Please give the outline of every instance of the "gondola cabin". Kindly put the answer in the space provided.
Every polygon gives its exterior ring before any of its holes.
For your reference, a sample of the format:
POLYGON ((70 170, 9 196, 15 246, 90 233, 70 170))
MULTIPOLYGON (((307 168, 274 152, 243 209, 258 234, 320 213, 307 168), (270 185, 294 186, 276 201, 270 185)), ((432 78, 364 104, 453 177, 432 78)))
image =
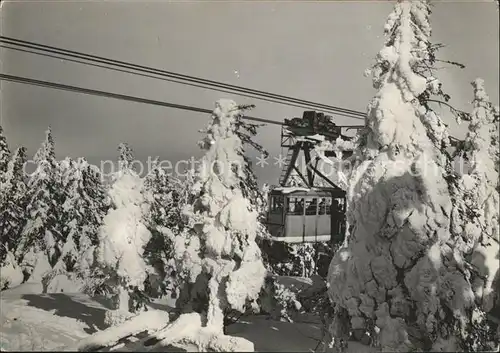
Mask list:
POLYGON ((321 242, 343 242, 346 228, 345 217, 345 193, 342 189, 328 188, 311 189, 290 187, 274 188, 269 194, 269 207, 267 219, 268 228, 273 240, 290 243, 321 242))

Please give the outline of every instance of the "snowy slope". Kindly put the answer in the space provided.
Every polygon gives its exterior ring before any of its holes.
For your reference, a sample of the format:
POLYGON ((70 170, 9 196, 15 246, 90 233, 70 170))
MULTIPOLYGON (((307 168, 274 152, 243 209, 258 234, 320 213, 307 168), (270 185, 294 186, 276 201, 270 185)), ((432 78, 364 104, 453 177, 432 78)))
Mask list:
MULTIPOLYGON (((98 331, 105 329, 104 320, 106 311, 110 304, 103 298, 90 299, 86 294, 55 293, 49 294, 40 294, 41 285, 36 283, 27 283, 17 287, 0 292, 0 346, 2 351, 35 351, 74 350, 86 337, 98 331)), ((318 318, 307 316, 297 319, 295 323, 281 322, 270 320, 261 315, 245 317, 235 324, 228 327, 227 333, 232 336, 245 338, 254 343, 256 351, 289 352, 312 352, 321 338, 321 327, 318 318)), ((279 282, 289 288, 301 289, 313 285, 310 279, 287 277, 281 277, 279 282)), ((171 300, 164 299, 150 305, 152 309, 169 310, 172 304, 171 300)), ((126 351, 143 350, 145 347, 137 347, 132 340, 116 351, 126 351)))
MULTIPOLYGON (((256 352, 313 352, 321 339, 321 331, 320 324, 308 321, 292 323, 269 320, 264 316, 251 316, 240 320, 239 322, 231 325, 227 328, 227 334, 233 337, 244 338, 252 342, 256 352)), ((120 351, 124 352, 139 351, 149 351, 153 352, 162 351, 175 351, 176 345, 171 346, 145 347, 145 343, 150 339, 140 334, 132 338, 123 339, 117 344, 111 348, 103 348, 98 351, 120 351)))
POLYGON ((0 347, 6 351, 34 351, 38 350, 43 351, 66 350, 91 333, 103 328, 103 324, 105 308, 101 305, 82 294, 29 294, 32 289, 32 285, 16 288, 12 291, 2 291, 0 299, 0 347), (23 295, 23 291, 29 293, 23 295))

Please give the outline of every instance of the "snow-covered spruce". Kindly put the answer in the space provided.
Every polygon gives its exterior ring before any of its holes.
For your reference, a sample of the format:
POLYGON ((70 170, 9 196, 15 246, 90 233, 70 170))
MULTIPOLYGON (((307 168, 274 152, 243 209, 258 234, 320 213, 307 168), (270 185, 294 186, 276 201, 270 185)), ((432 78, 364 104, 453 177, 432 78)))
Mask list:
MULTIPOLYGON (((61 237, 63 244, 59 258, 51 272, 55 275, 65 273, 72 270, 78 257, 77 241, 76 237, 79 233, 77 228, 77 219, 80 208, 75 206, 74 202, 79 196, 77 193, 78 180, 80 176, 79 170, 76 168, 75 161, 68 157, 59 163, 57 172, 58 182, 61 198, 57 201, 61 204, 61 211, 58 215, 58 221, 61 225, 61 237)), ((44 282, 48 282, 52 278, 52 274, 48 274, 44 282)))
POLYGON ((58 275, 63 274, 78 280, 85 280, 91 275, 90 270, 93 260, 93 251, 97 243, 97 234, 102 221, 108 207, 105 193, 101 182, 100 173, 97 167, 91 165, 83 158, 78 158, 77 161, 67 158, 59 163, 58 178, 59 178, 60 198, 58 202, 62 203, 59 219, 64 244, 58 261, 44 279, 44 283, 47 287, 53 278, 58 275))
POLYGON ((20 146, 15 152, 8 164, 7 169, 3 182, 0 180, 0 245, 0 265, 4 261, 9 250, 15 251, 19 243, 21 232, 24 226, 26 218, 25 210, 26 190, 26 186, 23 169, 26 158, 26 149, 20 146))
POLYGON ((374 85, 378 92, 369 106, 366 134, 361 141, 358 156, 360 163, 351 174, 348 192, 348 222, 352 228, 345 244, 336 254, 329 268, 329 294, 335 313, 331 326, 332 346, 339 350, 353 350, 356 344, 371 345, 374 350, 390 351, 433 350, 462 350, 463 346, 462 332, 470 318, 474 302, 474 294, 468 278, 470 274, 461 265, 463 254, 453 248, 454 239, 450 230, 452 204, 444 168, 440 151, 436 129, 430 128, 423 117, 427 112, 417 98, 428 88, 427 79, 415 73, 415 67, 425 58, 430 32, 428 3, 424 1, 400 1, 396 5, 386 24, 387 42, 377 58, 378 63, 374 71, 374 85))
MULTIPOLYGON (((260 250, 255 241, 257 229, 257 215, 248 199, 244 197, 241 188, 241 183, 245 178, 246 163, 242 151, 242 142, 237 133, 237 125, 242 113, 238 106, 231 100, 219 100, 213 113, 212 120, 207 130, 208 135, 201 143, 201 147, 207 150, 197 174, 195 188, 199 190, 195 203, 185 211, 191 220, 190 231, 186 233, 187 239, 179 238, 176 243, 176 254, 182 254, 183 261, 180 273, 184 273, 190 284, 188 300, 184 304, 184 311, 206 311, 206 317, 190 314, 181 315, 180 320, 192 319, 194 331, 188 333, 188 337, 179 337, 178 340, 187 339, 201 350, 212 349, 253 351, 253 344, 243 339, 224 336, 224 313, 231 309, 243 312, 251 302, 255 302, 264 283, 266 271, 261 259, 260 250), (196 299, 201 299, 203 305, 197 306, 196 299)), ((176 330, 175 322, 171 328, 157 334, 166 338, 171 336, 170 330, 176 330)))
MULTIPOLYGON (((278 282, 278 276, 303 276, 310 277, 316 270, 314 259, 317 249, 309 244, 296 244, 288 245, 271 241, 269 232, 265 224, 268 208, 268 194, 270 190, 268 185, 263 185, 262 190, 258 188, 257 179, 251 165, 251 161, 242 149, 238 152, 244 160, 244 175, 241 184, 243 196, 249 200, 251 209, 257 212, 257 222, 256 241, 261 251, 263 262, 267 270, 267 274, 264 285, 257 301, 258 309, 255 305, 252 311, 258 310, 262 313, 269 314, 278 320, 291 321, 293 316, 299 311, 300 307, 295 294, 278 282), (282 256, 276 256, 278 252, 282 256)), ((255 149, 263 155, 268 155, 263 147, 252 140, 256 133, 257 125, 249 124, 239 120, 236 126, 236 133, 242 142, 244 147, 249 145, 255 149)), ((228 314, 226 324, 229 324, 231 320, 228 314)), ((295 173, 295 177, 300 179, 299 175, 295 173)), ((241 315, 235 313, 239 318, 241 315)))
POLYGON ((0 124, 0 182, 4 182, 5 174, 7 171, 7 169, 10 157, 10 151, 8 145, 2 126, 0 124))
POLYGON ((114 316, 110 312, 110 318, 127 317, 126 313, 134 312, 136 310, 135 303, 130 303, 130 294, 136 290, 143 291, 147 273, 147 265, 143 257, 144 248, 150 239, 151 234, 144 223, 144 216, 148 211, 148 205, 144 201, 144 196, 142 192, 143 181, 131 167, 133 159, 131 149, 126 145, 122 143, 119 147, 120 155, 120 169, 113 176, 112 185, 109 191, 109 195, 111 202, 111 208, 104 218, 102 226, 99 231, 98 238, 99 244, 96 250, 96 260, 108 276, 108 285, 115 291, 115 307, 117 311, 114 316))
MULTIPOLYGON (((62 245, 61 231, 57 216, 60 214, 59 193, 57 173, 58 165, 55 155, 54 142, 50 127, 46 133, 46 138, 42 145, 35 155, 36 171, 31 174, 27 184, 26 203, 27 220, 22 232, 20 241, 15 252, 16 258, 21 262, 21 266, 27 275, 33 272, 40 274, 47 270, 56 263, 61 252, 62 245), (47 269, 47 261, 50 265, 47 269)), ((36 280, 32 278, 28 280, 36 280)))
POLYGON ((146 176, 144 182, 143 192, 145 200, 149 205, 149 210, 145 217, 146 225, 151 233, 151 237, 144 250, 144 257, 149 265, 149 270, 146 289, 148 297, 159 297, 168 293, 175 293, 177 288, 174 277, 175 269, 175 265, 173 253, 174 234, 178 234, 182 228, 183 224, 180 211, 181 203, 181 194, 178 189, 179 181, 170 177, 157 161, 155 161, 150 172, 146 176))
MULTIPOLYGON (((356 161, 355 155, 345 158, 344 153, 348 152, 352 153, 360 143, 361 134, 359 131, 349 140, 345 140, 339 136, 335 141, 322 141, 315 146, 314 151, 321 162, 319 166, 324 169, 322 172, 329 177, 330 180, 343 190, 347 190, 348 186, 348 181, 352 165, 354 165, 356 161), (335 152, 335 156, 332 158, 324 156, 326 150, 335 152)), ((315 186, 323 186, 330 187, 330 185, 321 179, 323 183, 315 186)))
POLYGON ((83 158, 78 158, 77 164, 81 174, 81 179, 78 186, 80 197, 74 198, 75 206, 81 211, 78 213, 76 225, 80 232, 78 238, 78 243, 79 257, 74 269, 75 275, 81 279, 85 279, 89 277, 94 259, 94 250, 98 243, 98 233, 101 226, 110 206, 110 201, 104 185, 102 181, 102 175, 98 167, 90 164, 83 158))
POLYGON ((473 83, 474 91, 473 110, 469 127, 469 131, 465 139, 463 155, 469 162, 470 168, 467 174, 461 175, 453 186, 454 204, 452 223, 452 231, 458 236, 454 245, 455 249, 467 255, 464 264, 469 266, 471 270, 471 279, 476 301, 479 306, 475 311, 475 319, 468 323, 467 336, 468 350, 489 350, 494 339, 493 330, 484 318, 484 313, 492 309, 496 298, 499 294, 495 293, 494 280, 498 281, 499 261, 499 228, 498 157, 498 109, 491 104, 484 88, 484 83, 482 79, 476 79, 473 83))
MULTIPOLYGON (((258 125, 245 123, 240 118, 241 111, 251 107, 240 107, 233 113, 228 111, 227 114, 232 114, 230 123, 225 122, 226 136, 222 135, 217 126, 224 117, 217 118, 205 129, 201 131, 208 135, 198 144, 204 149, 209 151, 201 161, 202 167, 195 176, 193 188, 195 198, 191 200, 190 207, 186 208, 185 217, 189 222, 189 229, 196 223, 192 221, 198 217, 192 213, 203 212, 198 205, 201 193, 205 193, 203 187, 204 183, 203 178, 211 177, 206 174, 215 173, 222 183, 227 183, 223 178, 228 178, 232 174, 231 181, 235 184, 229 187, 238 189, 238 196, 247 201, 248 205, 248 213, 256 216, 255 225, 256 225, 255 234, 248 240, 253 243, 253 238, 260 247, 261 240, 268 237, 267 229, 261 221, 265 214, 265 203, 262 192, 258 189, 257 179, 252 169, 251 161, 245 154, 246 148, 250 147, 255 149, 262 154, 267 153, 262 146, 252 140, 256 134, 258 125), (227 140, 226 144, 234 143, 233 155, 219 155, 215 154, 211 155, 210 151, 219 135, 227 140)), ((193 299, 191 293, 192 284, 187 284, 183 289, 177 303, 178 307, 188 310, 194 309, 201 312, 208 299, 204 294, 206 285, 193 286, 202 290, 201 300, 193 299)), ((183 256, 184 252, 176 251, 177 256, 179 281, 184 282, 183 278, 193 272, 184 270, 186 266, 183 256)), ((229 323, 231 314, 240 309, 229 308, 224 311, 225 324, 229 323)), ((181 243, 185 242, 185 237, 191 238, 192 230, 188 229, 186 234, 182 235, 179 239, 181 243)), ((196 247, 197 238, 191 245, 196 247)), ((203 281, 209 276, 203 275, 203 281)), ((193 261, 199 262, 194 256, 193 261)), ((214 182, 214 187, 218 187, 214 182)), ((196 281, 194 279, 188 282, 196 281)))
POLYGON ((6 251, 2 263, 0 267, 0 291, 5 289, 14 287, 20 285, 23 281, 23 273, 21 269, 18 265, 13 253, 9 251, 6 251))

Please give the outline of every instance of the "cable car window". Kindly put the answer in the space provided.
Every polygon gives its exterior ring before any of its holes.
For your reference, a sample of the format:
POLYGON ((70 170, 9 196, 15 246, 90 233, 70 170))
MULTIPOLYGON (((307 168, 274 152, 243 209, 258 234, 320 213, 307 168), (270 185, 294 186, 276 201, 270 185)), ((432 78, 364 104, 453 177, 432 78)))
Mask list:
POLYGON ((297 200, 296 198, 288 198, 287 210, 287 214, 294 214, 295 212, 297 200))
POLYGON ((280 197, 276 199, 276 208, 275 208, 277 213, 282 213, 283 211, 283 207, 284 207, 283 203, 284 203, 283 197, 280 197))
POLYGON ((306 203, 306 215, 316 215, 317 213, 318 198, 313 198, 312 200, 307 200, 306 203))
POLYGON ((283 197, 279 196, 276 196, 272 198, 271 212, 274 213, 281 213, 283 210, 283 197))
POLYGON ((325 215, 326 213, 326 209, 327 205, 326 200, 325 198, 321 198, 320 201, 318 208, 318 214, 321 215, 325 215))
POLYGON ((332 209, 332 213, 336 214, 341 213, 342 213, 343 210, 341 202, 343 200, 339 199, 335 199, 333 200, 332 209))
POLYGON ((332 199, 330 198, 326 198, 325 209, 327 215, 330 215, 332 210, 332 199))
POLYGON ((339 203, 339 208, 341 212, 342 210, 342 213, 345 209, 345 199, 341 198, 342 199, 338 199, 339 203))
POLYGON ((293 215, 303 215, 304 213, 304 198, 295 198, 295 203, 293 215))

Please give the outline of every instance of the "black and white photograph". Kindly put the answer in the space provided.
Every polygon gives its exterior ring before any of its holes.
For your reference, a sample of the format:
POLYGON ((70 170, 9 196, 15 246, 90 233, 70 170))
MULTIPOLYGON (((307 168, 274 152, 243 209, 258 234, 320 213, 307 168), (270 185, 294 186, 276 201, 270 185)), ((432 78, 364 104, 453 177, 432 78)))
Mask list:
POLYGON ((500 352, 500 216, 499 0, 0 0, 0 351, 147 352, 316 352, 345 353, 411 352, 500 352))

